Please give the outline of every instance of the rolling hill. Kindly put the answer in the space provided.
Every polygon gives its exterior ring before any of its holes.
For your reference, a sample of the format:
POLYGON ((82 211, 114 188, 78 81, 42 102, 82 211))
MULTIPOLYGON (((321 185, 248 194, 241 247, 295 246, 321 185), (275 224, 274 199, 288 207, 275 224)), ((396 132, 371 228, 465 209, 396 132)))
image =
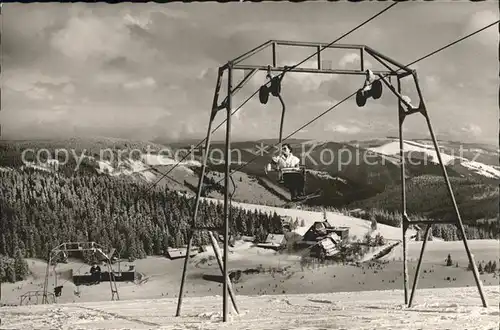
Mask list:
MULTIPOLYGON (((73 176, 75 172, 124 178, 150 185, 157 183, 157 187, 164 187, 190 194, 196 193, 202 158, 201 149, 196 150, 181 163, 176 163, 192 149, 190 144, 181 142, 167 146, 158 143, 107 138, 76 138, 67 140, 27 141, 1 141, 0 146, 0 167, 4 170, 31 167, 39 170, 54 171, 55 162, 57 170, 73 176), (50 157, 42 152, 40 162, 35 162, 33 156, 42 149, 51 151, 50 157), (58 148, 67 150, 69 154, 57 153, 58 148), (47 158, 58 156, 57 161, 47 162, 47 158), (23 162, 22 156, 24 150, 28 162, 23 162)), ((363 141, 352 141, 344 143, 296 139, 289 141, 297 156, 301 156, 307 168, 307 191, 323 190, 323 197, 310 201, 310 205, 369 209, 376 208, 393 211, 400 207, 400 175, 399 142, 391 138, 363 141)), ((498 165, 498 151, 492 147, 476 144, 439 141, 443 159, 466 218, 471 220, 490 219, 498 206, 498 184, 500 177, 500 169, 498 165)), ((232 142, 232 168, 234 175, 233 200, 237 201, 275 206, 283 206, 290 195, 278 182, 274 174, 266 176, 263 170, 274 150, 275 138, 255 141, 232 142)), ((406 140, 405 145, 406 178, 408 182, 409 206, 412 212, 434 217, 444 218, 452 216, 452 209, 446 203, 449 199, 443 182, 437 180, 442 174, 429 140, 406 140)), ((211 147, 208 172, 205 181, 210 187, 206 192, 206 197, 223 198, 224 143, 214 142, 211 147)))
MULTIPOLYGON (((450 198, 443 178, 436 176, 431 176, 425 175, 412 178, 407 181, 407 208, 409 213, 413 214, 417 213, 430 218, 448 220, 455 219, 453 206, 450 198)), ((470 223, 480 219, 495 219, 498 215, 498 206, 499 190, 498 186, 486 185, 469 178, 453 178, 450 180, 453 188, 455 198, 462 217, 465 222, 470 223)), ((354 208, 369 209, 373 208, 391 211, 396 211, 400 209, 401 205, 401 185, 394 185, 389 187, 382 193, 367 199, 351 203, 350 206, 354 208)))

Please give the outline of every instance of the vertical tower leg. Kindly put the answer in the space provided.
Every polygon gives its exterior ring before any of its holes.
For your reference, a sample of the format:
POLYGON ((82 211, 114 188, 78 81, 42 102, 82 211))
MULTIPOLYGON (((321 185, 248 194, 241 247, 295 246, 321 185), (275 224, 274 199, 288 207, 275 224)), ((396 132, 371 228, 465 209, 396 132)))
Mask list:
POLYGON ((116 281, 115 274, 114 274, 111 262, 111 261, 108 257, 107 262, 108 269, 111 293, 111 300, 114 301, 116 295, 116 300, 120 300, 117 286, 116 281))
POLYGON ((44 286, 42 300, 42 304, 47 304, 48 302, 48 285, 50 272, 51 258, 51 252, 49 252, 48 263, 46 268, 46 272, 44 282, 44 286))
POLYGON ((476 284, 482 301, 483 307, 487 307, 487 302, 483 290, 482 284, 480 279, 478 270, 471 252, 469 247, 466 235, 461 217, 453 192, 449 178, 447 173, 446 168, 443 162, 434 132, 427 112, 423 111, 427 124, 441 168, 445 181, 448 192, 453 205, 456 217, 456 224, 460 232, 469 261, 473 268, 473 273, 476 284))
POLYGON ((183 299, 184 286, 187 270, 192 242, 194 231, 193 227, 189 233, 188 242, 185 259, 184 262, 180 288, 177 307, 176 316, 176 317, 180 316, 183 299))
POLYGON ((114 275, 111 264, 109 260, 109 258, 106 263, 107 263, 107 266, 109 274, 110 289, 111 293, 111 300, 114 301, 115 291, 114 293, 113 283, 114 275))
MULTIPOLYGON (((220 269, 222 274, 224 271, 223 264, 224 264, 222 259, 220 253, 219 247, 213 233, 209 230, 210 241, 211 239, 211 244, 214 250, 214 253, 220 269)), ((227 281, 229 285, 228 289, 232 302, 234 310, 239 314, 239 311, 236 303, 235 296, 230 279, 227 280, 227 281)))
POLYGON ((191 228, 189 232, 188 243, 184 263, 179 294, 177 307, 176 316, 180 316, 183 298, 183 293, 187 270, 189 260, 191 252, 192 243, 195 230, 195 224, 199 207, 200 197, 201 199, 201 193, 203 186, 203 181, 205 174, 207 163, 208 155, 208 151, 210 147, 211 134, 212 124, 212 117, 209 124, 207 137, 205 147, 205 153, 198 185, 198 189, 195 204, 195 208, 192 221, 191 228))
MULTIPOLYGON (((399 100, 398 103, 399 134, 400 154, 400 162, 401 176, 401 202, 402 200, 401 209, 402 221, 401 225, 402 229, 402 236, 403 258, 403 275, 404 297, 405 305, 409 304, 408 303, 408 285, 409 279, 407 265, 407 235, 408 223, 406 205, 406 192, 405 169, 404 147, 403 126, 405 115, 401 100, 399 100)), ((401 84, 399 76, 398 79, 398 93, 401 94, 401 84)))
POLYGON ((57 287, 58 285, 57 279, 57 275, 56 266, 53 267, 54 281, 54 286, 57 287))
POLYGON ((213 101, 212 112, 211 110, 204 151, 202 168, 198 183, 198 187, 190 233, 189 231, 188 243, 181 280, 176 316, 180 316, 182 304, 184 287, 188 264, 191 251, 192 242, 196 226, 196 222, 203 185, 207 164, 212 133, 212 125, 217 109, 218 97, 222 78, 223 70, 219 69, 219 73, 213 101))
POLYGON ((427 241, 428 241, 430 231, 433 225, 429 224, 426 229, 424 236, 421 250, 416 270, 414 277, 410 299, 407 307, 411 307, 418 282, 418 281, 420 274, 420 270, 427 241))
POLYGON ((227 106, 226 137, 225 160, 225 182, 224 205, 224 242, 223 261, 224 265, 223 284, 223 322, 227 322, 228 310, 228 253, 229 219, 229 180, 231 164, 230 144, 231 130, 232 89, 232 67, 228 67, 228 85, 227 106))

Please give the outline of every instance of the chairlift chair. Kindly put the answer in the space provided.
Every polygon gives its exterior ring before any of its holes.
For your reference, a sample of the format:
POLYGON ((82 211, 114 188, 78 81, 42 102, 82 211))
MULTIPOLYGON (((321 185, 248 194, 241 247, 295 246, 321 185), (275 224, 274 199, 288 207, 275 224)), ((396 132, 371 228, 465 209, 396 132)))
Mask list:
MULTIPOLYGON (((300 164, 298 168, 279 168, 270 164, 270 166, 266 166, 265 171, 266 175, 271 171, 277 171, 277 179, 278 183, 286 187, 292 195, 292 202, 296 197, 306 196, 306 172, 307 168, 304 164, 300 164), (294 189, 297 195, 293 194, 294 189)), ((262 104, 267 104, 268 99, 270 94, 278 98, 282 106, 279 136, 279 145, 281 148, 282 140, 284 119, 285 117, 286 107, 283 99, 281 96, 281 82, 286 72, 286 66, 285 70, 281 76, 272 77, 271 74, 270 66, 268 66, 268 71, 267 76, 270 80, 270 86, 264 85, 259 89, 259 99, 262 104)), ((280 148, 279 154, 280 156, 282 151, 280 148)))
POLYGON ((277 182, 285 187, 292 193, 293 190, 295 190, 297 197, 306 195, 306 168, 304 165, 300 165, 299 168, 276 168, 277 176, 277 182))

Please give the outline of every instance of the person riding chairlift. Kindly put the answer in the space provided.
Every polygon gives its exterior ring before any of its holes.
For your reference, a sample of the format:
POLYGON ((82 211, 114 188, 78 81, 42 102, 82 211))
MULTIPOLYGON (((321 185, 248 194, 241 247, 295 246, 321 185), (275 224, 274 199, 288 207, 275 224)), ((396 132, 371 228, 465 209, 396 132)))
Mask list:
POLYGON ((286 169, 295 169, 296 171, 286 173, 282 173, 280 177, 280 183, 284 183, 290 191, 292 201, 303 195, 304 181, 303 175, 300 171, 300 159, 293 154, 290 144, 284 144, 280 155, 272 157, 272 162, 267 165, 266 171, 271 171, 273 167, 279 171, 286 169))

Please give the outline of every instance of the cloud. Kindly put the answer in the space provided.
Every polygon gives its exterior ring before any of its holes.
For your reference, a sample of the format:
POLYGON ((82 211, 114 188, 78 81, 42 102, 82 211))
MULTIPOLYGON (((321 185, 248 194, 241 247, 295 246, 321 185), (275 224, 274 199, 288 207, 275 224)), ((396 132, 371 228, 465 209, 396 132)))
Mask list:
POLYGON ((50 100, 54 98, 53 97, 52 95, 48 93, 47 89, 43 88, 35 87, 25 92, 25 95, 30 98, 37 100, 41 100, 48 99, 50 100))
POLYGON ((477 137, 477 136, 481 135, 482 131, 481 127, 477 126, 479 125, 471 124, 465 125, 467 126, 462 127, 461 131, 465 133, 470 134, 477 137))
MULTIPOLYGON (((499 19, 498 10, 494 12, 490 10, 485 10, 474 13, 470 16, 469 20, 466 25, 465 33, 470 33, 480 29, 498 20, 499 19)), ((494 45, 498 45, 499 36, 499 32, 498 23, 497 24, 475 35, 472 39, 485 46, 490 47, 494 45)))
POLYGON ((360 57, 359 54, 355 53, 351 53, 344 55, 339 62, 339 65, 343 68, 345 68, 348 64, 352 64, 360 61, 360 57))
POLYGON ((45 75, 39 71, 30 71, 22 69, 18 69, 14 71, 9 71, 3 74, 3 87, 9 89, 16 91, 21 92, 27 91, 32 89, 38 84, 46 86, 59 86, 69 82, 71 78, 64 76, 51 76, 45 75))
POLYGON ((64 93, 69 94, 74 94, 75 92, 75 88, 74 84, 70 83, 67 84, 66 83, 62 90, 64 93))
POLYGON ((112 60, 118 58, 125 58, 134 61, 143 61, 154 56, 155 50, 145 46, 142 40, 133 34, 131 30, 134 26, 141 27, 145 24, 137 21, 130 25, 131 15, 125 15, 125 19, 119 15, 113 16, 102 16, 89 14, 70 17, 64 28, 53 34, 50 39, 50 45, 57 51, 71 60, 80 62, 112 60))
MULTIPOLYGON (((359 53, 349 53, 342 56, 342 57, 339 61, 339 66, 344 69, 348 67, 351 69, 354 67, 350 65, 356 64, 359 66, 361 60, 360 57, 359 53)), ((368 60, 364 58, 364 67, 365 69, 369 69, 373 68, 373 64, 368 60)))
POLYGON ((124 20, 130 23, 131 24, 136 25, 146 30, 149 28, 152 23, 151 19, 150 19, 149 15, 138 16, 134 16, 128 13, 124 16, 124 20))
MULTIPOLYGON (((1 128, 20 138, 35 134, 95 134, 122 137, 154 138, 160 136, 204 136, 215 87, 217 68, 269 39, 314 40, 329 42, 336 37, 331 35, 332 30, 345 31, 379 10, 369 5, 353 12, 346 7, 334 8, 325 3, 314 6, 287 5, 285 16, 282 6, 217 6, 209 8, 201 4, 158 6, 147 4, 136 6, 121 4, 112 7, 98 4, 58 5, 32 5, 28 11, 23 5, 10 4, 4 8, 2 44, 3 52, 1 128), (40 126, 38 122, 44 118, 51 121, 50 128, 40 126), (223 20, 225 24, 224 30, 216 23, 223 20), (313 25, 306 17, 315 17, 313 25)), ((450 126, 459 139, 471 135, 461 130, 463 123, 474 123, 481 131, 469 127, 469 131, 478 134, 477 139, 496 136, 498 132, 498 78, 492 67, 498 65, 498 29, 494 27, 417 64, 426 103, 437 131, 450 126)), ((451 7, 447 4, 415 4, 402 7, 399 13, 391 10, 369 24, 369 28, 353 33, 340 42, 348 44, 366 44, 403 63, 409 62, 498 19, 497 7, 492 4, 459 5, 451 7), (405 25, 401 25, 401 15, 405 15, 405 25)), ((287 108, 284 132, 291 132, 361 87, 365 79, 361 76, 293 73, 286 76, 283 82, 283 95, 287 108)), ((384 133, 388 122, 398 123, 395 116, 396 98, 385 88, 380 100, 369 100, 364 108, 357 108, 353 97, 327 116, 338 124, 329 128, 339 133, 355 132, 349 138, 384 133), (372 124, 364 126, 347 120, 352 118, 372 124)), ((256 97, 245 105, 244 121, 235 116, 234 138, 253 136, 276 136, 280 111, 279 100, 272 96, 266 106, 259 104, 256 97)), ((321 53, 323 64, 335 68, 359 68, 359 54, 351 50, 329 49, 321 53)), ((278 64, 295 64, 314 52, 314 48, 280 47, 278 64)), ((233 108, 237 107, 265 81, 265 72, 259 72, 233 100, 233 108)), ((306 129, 311 138, 320 138, 326 116, 306 129)), ((265 65, 271 63, 271 52, 263 52, 247 63, 265 65)), ((224 77, 219 102, 224 98, 227 81, 224 77)), ((379 63, 365 55, 371 62, 367 67, 378 68, 379 63)), ((301 67, 316 67, 314 58, 301 67)), ((216 119, 225 117, 222 111, 216 119)), ((410 130, 422 130, 415 125, 410 130)))
POLYGON ((291 85, 295 88, 301 89, 304 92, 316 92, 323 83, 332 81, 337 79, 337 75, 321 74, 299 73, 291 73, 287 75, 286 83, 291 85))
POLYGON ((60 31, 54 35, 51 41, 52 46, 63 54, 70 58, 82 60, 86 60, 93 56, 104 56, 108 58, 112 58, 122 55, 122 51, 126 45, 130 40, 126 33, 125 27, 112 22, 94 17, 87 16, 85 17, 72 17, 69 21, 65 29, 60 31))
MULTIPOLYGON (((426 75, 423 80, 422 89, 424 99, 428 100, 443 97, 443 92, 451 93, 450 90, 452 89, 450 84, 447 89, 443 84, 442 80, 439 76, 435 75, 426 75)), ((417 94, 414 82, 412 80, 412 85, 410 89, 412 92, 410 98, 418 102, 418 94, 417 94)), ((458 87, 457 83, 453 84, 458 87)), ((454 83, 450 82, 449 84, 454 83)))
POLYGON ((425 76, 424 80, 425 84, 429 91, 433 92, 437 90, 439 90, 440 85, 440 81, 439 77, 432 75, 427 75, 429 76, 425 76))
POLYGON ((149 77, 135 81, 128 82, 123 85, 126 89, 138 89, 143 88, 154 87, 156 86, 156 82, 152 77, 149 77))
POLYGON ((5 96, 2 100, 2 104, 6 110, 10 109, 14 106, 23 104, 57 100, 60 95, 71 93, 71 79, 66 76, 49 76, 39 71, 32 71, 25 69, 16 69, 12 70, 6 70, 3 75, 3 91, 5 96), (17 98, 20 102, 12 102, 17 98))
POLYGON ((129 79, 129 75, 125 72, 101 72, 96 75, 93 80, 97 83, 99 84, 108 85, 116 85, 123 84, 129 79))
MULTIPOLYGON (((287 72, 282 81, 283 93, 288 95, 293 94, 296 92, 304 92, 308 93, 317 91, 321 85, 321 84, 338 79, 337 75, 318 73, 287 72)), ((260 71, 251 78, 251 85, 255 88, 260 86, 265 82, 269 80, 266 76, 268 72, 260 71)), ((317 62, 309 60, 297 67, 300 68, 317 68, 317 62)), ((293 66, 301 61, 283 61, 282 66, 293 66)), ((273 77, 281 73, 276 72, 271 74, 273 77)), ((243 74, 240 75, 239 79, 243 79, 243 74)))
POLYGON ((335 124, 331 123, 326 126, 324 130, 326 131, 330 131, 338 133, 347 134, 356 134, 362 131, 359 127, 351 125, 349 125, 335 124))

